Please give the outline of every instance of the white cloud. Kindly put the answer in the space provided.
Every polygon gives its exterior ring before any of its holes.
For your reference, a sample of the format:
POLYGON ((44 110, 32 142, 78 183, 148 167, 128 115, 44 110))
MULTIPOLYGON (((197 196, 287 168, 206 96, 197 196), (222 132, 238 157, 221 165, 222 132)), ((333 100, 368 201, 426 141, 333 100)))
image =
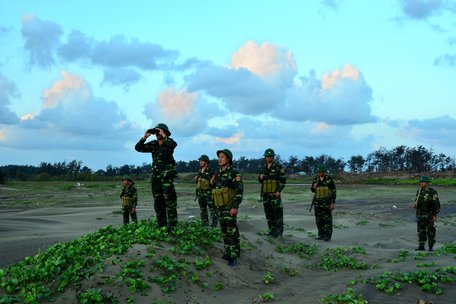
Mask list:
POLYGON ((78 75, 72 74, 62 69, 61 74, 62 79, 55 81, 51 87, 44 90, 42 96, 43 104, 43 108, 50 108, 54 107, 61 101, 65 100, 68 95, 75 93, 85 99, 89 97, 90 93, 87 88, 85 81, 80 77, 78 75))
POLYGON ((0 73, 0 124, 14 124, 18 122, 18 118, 16 114, 9 109, 9 105, 11 104, 11 99, 19 96, 19 94, 16 85, 9 79, 5 77, 0 73))
POLYGON ((22 18, 22 26, 21 33, 25 40, 25 48, 29 53, 30 57, 29 58, 31 64, 35 64, 40 67, 47 68, 53 65, 55 60, 54 49, 59 45, 59 41, 62 31, 60 25, 50 21, 44 21, 33 15, 24 15, 22 18))

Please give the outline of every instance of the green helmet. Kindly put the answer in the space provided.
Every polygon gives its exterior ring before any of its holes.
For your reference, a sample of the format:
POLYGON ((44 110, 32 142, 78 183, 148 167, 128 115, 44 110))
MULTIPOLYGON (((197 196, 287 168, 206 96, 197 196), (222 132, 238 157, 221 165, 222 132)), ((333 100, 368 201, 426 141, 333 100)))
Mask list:
POLYGON ((171 136, 171 132, 169 130, 168 126, 166 124, 162 123, 158 123, 154 128, 148 130, 148 132, 153 133, 155 133, 155 129, 162 129, 165 133, 167 136, 171 136))
POLYGON ((124 181, 125 180, 129 180, 130 182, 134 182, 133 181, 130 176, 125 176, 121 179, 124 181))
POLYGON ((274 157, 275 155, 275 153, 273 149, 269 148, 267 149, 266 149, 263 156, 266 157, 274 157))
POLYGON ((233 156, 232 152, 228 149, 224 149, 222 150, 218 150, 216 154, 217 154, 217 158, 218 157, 220 153, 224 153, 230 160, 230 164, 231 162, 232 164, 233 156))
POLYGON ((327 172, 325 165, 321 164, 319 165, 318 166, 316 172, 319 173, 327 172))
POLYGON ((431 182, 431 180, 428 176, 421 176, 419 181, 420 183, 423 182, 429 182, 427 183, 431 182))
POLYGON ((208 162, 209 162, 209 157, 208 156, 203 154, 204 155, 201 155, 198 159, 198 160, 202 160, 208 162))

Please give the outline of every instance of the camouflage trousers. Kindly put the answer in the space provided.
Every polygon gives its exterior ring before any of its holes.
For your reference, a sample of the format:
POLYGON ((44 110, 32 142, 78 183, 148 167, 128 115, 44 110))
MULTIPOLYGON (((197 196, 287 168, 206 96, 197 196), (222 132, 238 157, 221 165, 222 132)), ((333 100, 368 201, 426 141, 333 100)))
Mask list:
POLYGON ((229 256, 233 258, 240 256, 240 235, 238 226, 237 222, 237 218, 235 215, 234 217, 230 215, 230 207, 226 208, 217 208, 220 226, 223 237, 225 253, 229 256))
POLYGON ((133 207, 131 206, 124 206, 122 207, 123 219, 123 224, 127 224, 129 223, 130 215, 133 222, 137 222, 137 215, 136 210, 133 214, 132 211, 133 207))
POLYGON ((268 234, 275 237, 283 235, 283 208, 281 200, 276 198, 275 193, 264 193, 262 198, 263 200, 263 205, 267 222, 269 230, 268 234))
POLYGON ((209 213, 210 215, 210 223, 212 227, 216 227, 218 223, 217 211, 215 210, 215 206, 213 201, 212 198, 212 194, 210 190, 208 191, 202 191, 202 190, 197 192, 198 203, 200 208, 200 214, 202 223, 205 227, 209 225, 209 213), (208 214, 208 210, 209 208, 209 212, 208 214))
POLYGON ((322 238, 322 239, 327 241, 331 240, 332 235, 333 231, 332 220, 332 212, 330 209, 330 201, 316 201, 314 206, 315 214, 316 224, 318 231, 318 237, 322 238))
POLYGON ((433 247, 436 241, 435 242, 436 233, 436 229, 433 221, 432 220, 432 215, 417 215, 417 228, 419 243, 420 246, 424 246, 427 240, 429 247, 433 247))
POLYGON ((159 227, 163 227, 167 226, 172 229, 177 225, 177 197, 174 185, 172 178, 166 179, 161 178, 157 177, 152 177, 151 182, 152 189, 152 193, 154 200, 154 207, 157 219, 157 223, 159 227))

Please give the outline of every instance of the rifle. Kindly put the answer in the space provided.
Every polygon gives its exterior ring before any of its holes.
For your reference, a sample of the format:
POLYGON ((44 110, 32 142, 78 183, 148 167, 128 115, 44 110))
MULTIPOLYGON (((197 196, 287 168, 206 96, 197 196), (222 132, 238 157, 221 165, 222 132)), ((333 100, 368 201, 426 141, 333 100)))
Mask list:
MULTIPOLYGON (((309 207, 309 212, 312 212, 312 209, 315 203, 316 197, 316 191, 313 195, 313 196, 310 208, 309 207)), ((317 181, 315 189, 318 187, 319 182, 319 178, 317 175, 315 179, 317 181)))
POLYGON ((315 203, 315 196, 316 196, 314 193, 311 204, 309 211, 310 212, 312 212, 312 209, 315 203))

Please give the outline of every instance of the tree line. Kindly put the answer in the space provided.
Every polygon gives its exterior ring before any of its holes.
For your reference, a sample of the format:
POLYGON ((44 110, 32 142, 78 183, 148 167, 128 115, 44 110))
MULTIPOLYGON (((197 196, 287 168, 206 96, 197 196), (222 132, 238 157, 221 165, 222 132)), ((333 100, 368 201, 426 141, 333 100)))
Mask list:
MULTIPOLYGON (((288 174, 313 175, 318 165, 324 164, 329 172, 334 173, 348 172, 353 173, 381 173, 391 172, 408 173, 443 172, 455 169, 455 159, 442 153, 437 154, 431 149, 427 149, 423 146, 409 147, 402 145, 391 149, 381 148, 369 154, 365 158, 360 155, 353 155, 347 162, 342 158, 335 158, 329 155, 307 156, 301 159, 296 156, 291 156, 287 159, 282 159, 278 154, 274 159, 282 164, 288 174)), ((108 165, 105 170, 94 171, 86 166, 83 166, 82 161, 73 160, 69 162, 59 162, 54 164, 43 162, 38 166, 14 165, 0 166, 0 184, 9 179, 14 180, 49 180, 53 179, 72 180, 111 180, 126 175, 141 177, 147 176, 151 170, 151 165, 147 163, 140 165, 125 165, 118 167, 108 165)), ((234 166, 243 173, 258 173, 264 162, 263 158, 255 158, 249 159, 243 156, 234 161, 234 166)), ((199 165, 199 160, 186 161, 176 161, 176 168, 178 173, 186 173, 197 172, 199 165)), ((215 158, 209 161, 211 167, 216 168, 218 164, 215 158)))

